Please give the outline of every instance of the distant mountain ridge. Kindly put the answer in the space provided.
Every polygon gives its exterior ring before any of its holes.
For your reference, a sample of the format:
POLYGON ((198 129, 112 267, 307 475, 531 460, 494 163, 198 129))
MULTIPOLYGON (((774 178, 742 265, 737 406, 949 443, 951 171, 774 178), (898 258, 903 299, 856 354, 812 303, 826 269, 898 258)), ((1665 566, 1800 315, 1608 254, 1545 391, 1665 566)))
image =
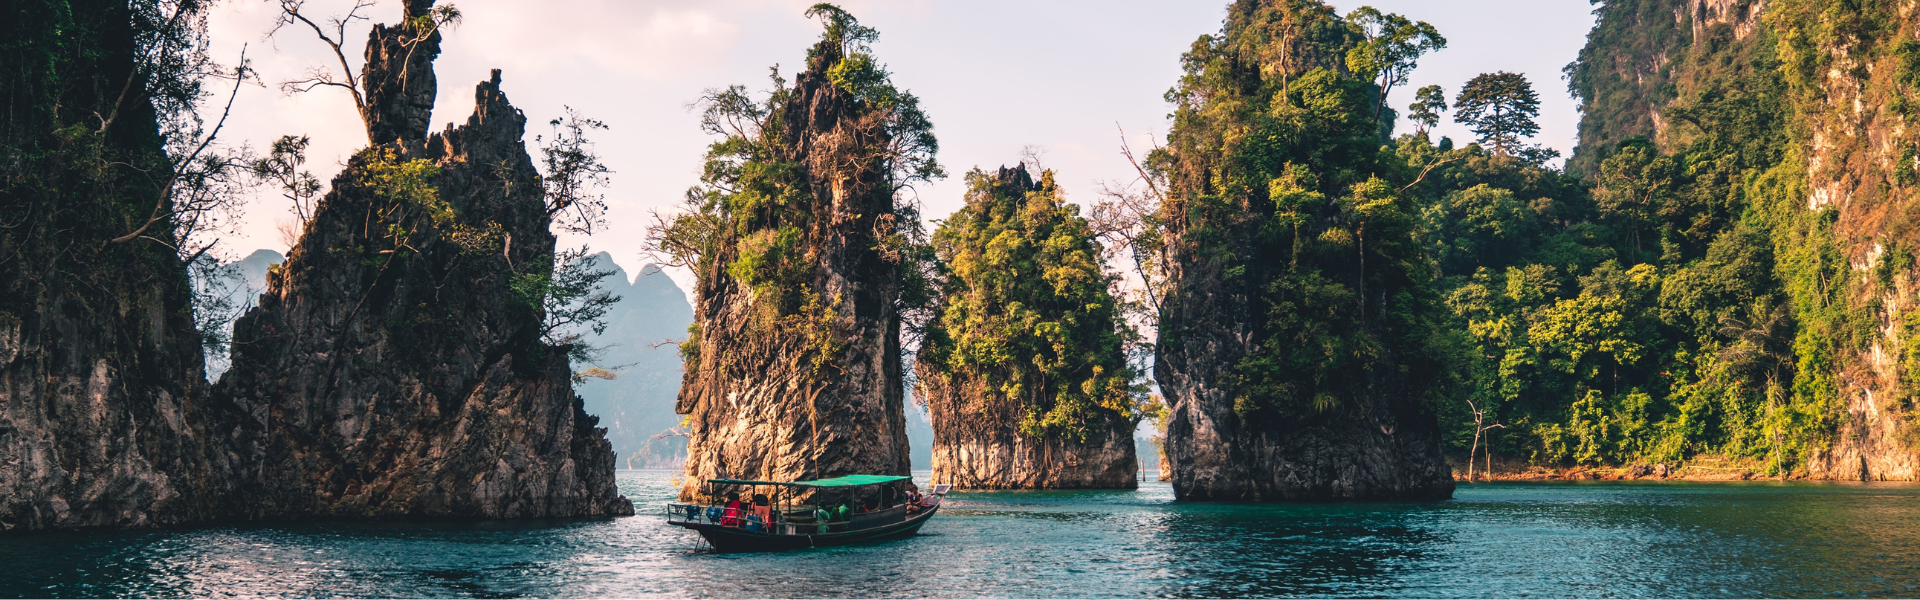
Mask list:
MULTIPOLYGON (((268 249, 259 249, 240 260, 223 264, 213 279, 195 279, 194 284, 199 292, 223 299, 234 318, 258 303, 258 296, 266 290, 266 279, 269 269, 285 261, 283 253, 268 249)), ((206 378, 210 381, 218 381, 230 365, 230 358, 223 353, 210 353, 206 355, 206 378)), ((231 339, 233 320, 229 318, 219 322, 221 339, 231 339)))
POLYGON ((587 334, 587 342, 604 348, 599 365, 618 374, 617 380, 590 379, 576 388, 590 414, 599 416, 615 449, 620 468, 678 468, 685 457, 685 437, 652 437, 673 434, 681 419, 673 410, 683 371, 676 342, 685 339, 693 311, 685 293, 655 264, 647 264, 633 277, 605 251, 582 259, 593 263, 595 269, 614 271, 602 282, 604 289, 621 298, 605 316, 607 327, 600 335, 587 334))

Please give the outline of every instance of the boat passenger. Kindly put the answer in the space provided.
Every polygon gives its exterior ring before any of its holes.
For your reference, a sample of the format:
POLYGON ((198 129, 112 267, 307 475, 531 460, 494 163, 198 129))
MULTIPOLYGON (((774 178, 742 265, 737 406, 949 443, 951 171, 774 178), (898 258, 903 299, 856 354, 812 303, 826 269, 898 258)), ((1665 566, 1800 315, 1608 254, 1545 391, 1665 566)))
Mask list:
POLYGON ((727 494, 727 501, 720 524, 725 527, 740 527, 742 524, 742 505, 739 499, 739 494, 731 492, 727 494))
POLYGON ((763 494, 754 494, 752 498, 752 516, 757 517, 762 526, 770 530, 773 523, 769 498, 763 494))

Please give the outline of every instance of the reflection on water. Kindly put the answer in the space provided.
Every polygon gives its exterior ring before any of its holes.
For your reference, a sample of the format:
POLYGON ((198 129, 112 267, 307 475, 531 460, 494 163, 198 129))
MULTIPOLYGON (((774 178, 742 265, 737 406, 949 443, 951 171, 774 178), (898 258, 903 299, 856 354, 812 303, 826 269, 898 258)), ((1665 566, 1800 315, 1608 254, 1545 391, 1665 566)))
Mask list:
POLYGON ((697 537, 663 524, 657 507, 672 497, 671 472, 621 472, 618 481, 643 514, 618 520, 450 524, 314 524, 0 537, 0 596, 420 596, 429 597, 734 596, 1104 596, 1705 597, 1920 595, 1920 487, 1902 484, 1727 483, 1723 484, 1627 483, 1463 485, 1452 502, 1330 505, 1249 505, 1175 502, 1164 482, 1125 492, 1009 492, 956 494, 917 538, 869 546, 754 555, 695 553, 697 537))

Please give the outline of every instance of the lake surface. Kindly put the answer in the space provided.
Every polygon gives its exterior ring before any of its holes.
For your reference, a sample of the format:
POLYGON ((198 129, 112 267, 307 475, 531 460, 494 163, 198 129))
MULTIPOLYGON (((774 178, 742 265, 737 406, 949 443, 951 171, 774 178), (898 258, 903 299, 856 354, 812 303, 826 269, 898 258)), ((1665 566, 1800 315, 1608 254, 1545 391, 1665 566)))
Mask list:
POLYGON ((662 524, 660 505, 672 497, 668 471, 622 471, 618 482, 642 514, 617 520, 478 524, 318 524, 0 537, 0 596, 260 596, 549 597, 622 596, 813 597, 823 596, 1046 597, 1170 596, 1632 597, 1920 596, 1920 486, 1909 484, 1775 483, 1507 483, 1463 485, 1452 501, 1424 503, 1253 505, 1174 502, 1169 485, 1152 481, 1139 491, 957 493, 917 538, 868 546, 758 555, 718 555, 695 552, 697 536, 662 524))

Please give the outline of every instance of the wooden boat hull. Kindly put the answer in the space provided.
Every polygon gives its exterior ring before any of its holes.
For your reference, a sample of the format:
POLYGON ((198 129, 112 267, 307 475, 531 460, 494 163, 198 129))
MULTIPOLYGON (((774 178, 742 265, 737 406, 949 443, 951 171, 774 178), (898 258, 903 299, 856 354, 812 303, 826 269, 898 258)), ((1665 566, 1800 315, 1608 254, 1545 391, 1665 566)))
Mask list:
POLYGON ((860 530, 819 534, 774 534, 754 532, 710 523, 674 522, 670 524, 694 530, 700 534, 719 552, 757 552, 794 550, 815 547, 842 546, 911 537, 938 511, 939 506, 935 505, 900 522, 860 530))

